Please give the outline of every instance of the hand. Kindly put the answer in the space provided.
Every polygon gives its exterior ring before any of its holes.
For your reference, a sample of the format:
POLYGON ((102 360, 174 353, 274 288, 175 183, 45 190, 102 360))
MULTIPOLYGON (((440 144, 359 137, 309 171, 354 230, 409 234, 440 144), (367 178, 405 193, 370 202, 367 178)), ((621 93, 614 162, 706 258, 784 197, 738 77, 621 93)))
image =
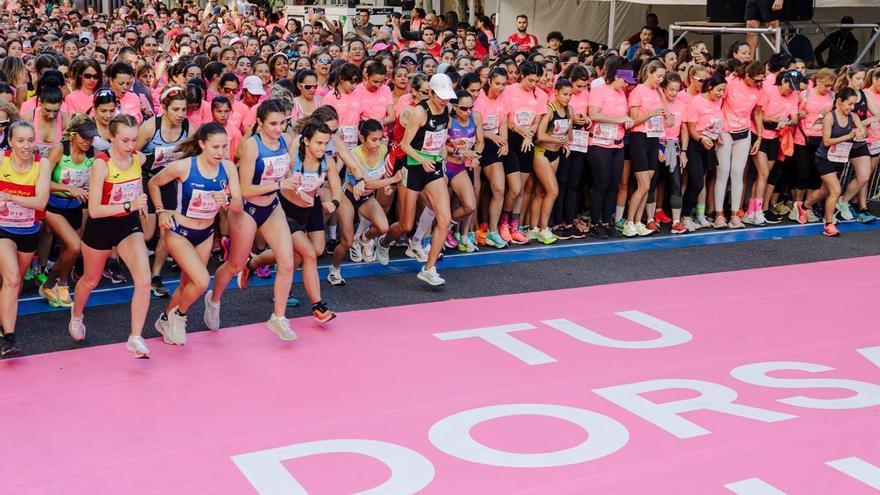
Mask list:
POLYGON ((686 152, 682 151, 680 155, 680 167, 681 167, 683 171, 686 167, 688 162, 688 158, 687 157, 686 152))
POLYGON ((705 137, 701 137, 700 141, 704 148, 708 150, 712 149, 714 146, 714 141, 709 138, 704 136, 705 137))
POLYGON ((503 157, 508 155, 509 149, 509 148, 506 142, 503 146, 499 146, 499 157, 503 157))
POLYGON ((783 0, 775 0, 773 4, 772 5, 772 10, 775 11, 780 11, 783 7, 783 0))
POLYGON ((634 125, 634 120, 629 117, 625 117, 624 123, 625 127, 627 130, 631 129, 634 125))
POLYGON ((280 189, 293 190, 295 191, 301 184, 301 180, 292 176, 288 176, 280 182, 280 189))
POLYGON ((422 166, 425 171, 429 173, 434 173, 436 170, 435 164, 434 162, 423 157, 420 157, 418 161, 422 166))
POLYGON ((327 201, 322 203, 322 205, 325 211, 329 214, 330 214, 334 213, 336 209, 336 205, 334 204, 332 200, 331 201, 327 201))
POLYGON ((620 46, 620 53, 623 54, 629 49, 631 45, 628 40, 625 40, 620 46))
POLYGON ((855 134, 854 139, 857 140, 862 140, 866 139, 867 135, 866 131, 861 128, 859 128, 854 131, 855 134))
POLYGON ((523 143, 521 147, 521 151, 524 153, 527 152, 532 149, 533 145, 531 138, 532 137, 530 137, 523 140, 523 143))
POLYGON ((83 202, 87 201, 88 193, 87 191, 81 188, 77 188, 73 187, 68 191, 68 195, 73 198, 83 202))
POLYGON ((216 203, 223 207, 228 206, 229 202, 229 199, 225 191, 213 191, 211 194, 213 198, 216 203))
POLYGON ((661 162, 666 162, 666 157, 664 152, 662 151, 658 151, 658 160, 661 162))
POLYGON ((358 181, 354 187, 353 190, 354 196, 355 194, 356 199, 358 199, 362 196, 363 196, 366 191, 366 185, 365 181, 358 181))
POLYGON ((755 143, 754 143, 750 149, 749 154, 753 156, 757 154, 760 148, 761 140, 761 138, 758 138, 755 143))
POLYGON ((384 192, 386 196, 390 196, 393 193, 394 189, 389 185, 384 187, 384 192))
POLYGON ((314 200, 315 198, 306 192, 301 188, 297 188, 295 192, 297 196, 300 200, 304 202, 306 207, 312 207, 314 204, 314 200))
POLYGON ((147 212, 148 198, 145 193, 141 193, 132 203, 132 210, 139 210, 142 215, 146 216, 147 212))
POLYGON ((173 212, 168 210, 158 213, 158 224, 160 229, 165 230, 170 229, 173 225, 173 212))

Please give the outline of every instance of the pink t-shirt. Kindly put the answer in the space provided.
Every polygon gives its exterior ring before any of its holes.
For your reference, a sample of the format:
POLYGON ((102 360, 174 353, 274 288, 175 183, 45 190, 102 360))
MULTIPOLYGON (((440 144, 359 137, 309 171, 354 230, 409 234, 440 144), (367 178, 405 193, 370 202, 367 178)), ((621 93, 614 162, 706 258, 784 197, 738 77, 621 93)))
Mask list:
POLYGON ((393 97, 390 89, 387 85, 383 84, 375 91, 368 90, 364 84, 360 82, 353 92, 361 101, 361 105, 363 109, 363 118, 368 119, 374 119, 383 122, 387 116, 387 111, 388 105, 393 105, 393 97))
MULTIPOLYGON (((600 113, 606 116, 621 118, 627 116, 628 106, 627 98, 624 90, 614 90, 610 85, 601 85, 592 90, 590 97, 589 107, 598 107, 600 113)), ((625 132, 625 124, 601 123, 593 122, 591 130, 590 146, 598 146, 608 148, 623 148, 622 142, 625 132)))
POLYGON ((243 122, 245 115, 249 112, 250 108, 241 101, 239 99, 232 102, 231 110, 227 125, 229 125, 238 128, 240 132, 244 132, 243 122))
POLYGON ((78 113, 87 113, 93 106, 93 95, 82 89, 78 89, 68 94, 64 101, 64 102, 71 114, 78 113))
MULTIPOLYGON (((872 151, 872 155, 876 155, 877 152, 880 152, 880 144, 873 144, 880 142, 880 124, 874 123, 867 127, 868 133, 868 137, 867 141, 872 151)), ((872 103, 876 106, 880 101, 880 94, 871 89, 867 89, 863 91, 868 102, 872 103)), ((869 117, 876 117, 876 115, 871 114, 869 110, 869 117)))
MULTIPOLYGON (((824 96, 812 89, 806 91, 800 105, 800 109, 805 112, 805 116, 800 122, 800 128, 807 137, 821 137, 823 132, 823 123, 824 117, 822 118, 823 113, 830 111, 833 105, 833 96, 829 90, 824 96)), ((800 141, 804 141, 803 137, 800 132, 795 132, 795 144, 805 144, 805 142, 798 142, 800 137, 800 141)))
MULTIPOLYGON (((629 96, 628 101, 630 109, 634 108, 638 108, 638 118, 644 117, 656 108, 663 106, 660 97, 659 89, 653 89, 643 83, 635 87, 629 96)), ((662 116, 652 117, 652 118, 633 127, 631 131, 634 132, 647 133, 649 122, 653 126, 657 126, 658 129, 662 129, 665 124, 662 116)))
POLYGON ((139 124, 143 122, 143 116, 141 110, 141 99, 133 92, 129 91, 125 93, 120 102, 121 112, 135 117, 139 124))
POLYGON ((324 104, 332 106, 337 112, 339 116, 339 135, 349 148, 353 148, 358 145, 358 133, 357 129, 364 111, 360 97, 353 92, 339 96, 334 91, 327 94, 324 98, 324 104))
POLYGON ((685 121, 688 108, 687 99, 678 98, 683 93, 679 93, 673 102, 666 102, 666 105, 673 117, 672 125, 666 127, 665 134, 666 139, 679 140, 681 133, 681 126, 685 121))
POLYGON ((235 160, 235 153, 242 139, 242 133, 235 125, 231 125, 231 121, 227 121, 225 128, 228 136, 229 142, 229 159, 234 162, 235 160))
POLYGON ((701 95, 693 98, 686 112, 685 122, 692 123, 696 123, 696 131, 700 134, 708 137, 715 140, 720 134, 723 124, 722 101, 720 100, 713 102, 708 99, 705 96, 701 95))
POLYGON ((741 79, 736 77, 731 77, 726 87, 722 105, 724 116, 723 130, 726 132, 740 132, 753 127, 752 117, 752 113, 759 100, 761 93, 761 89, 749 86, 741 79))
POLYGON ((520 84, 514 84, 506 88, 503 93, 503 98, 505 105, 505 111, 510 121, 521 127, 527 128, 531 126, 539 116, 546 113, 546 95, 542 92, 530 92, 523 90, 520 84))
MULTIPOLYGON (((783 86, 765 86, 758 101, 758 106, 762 107, 763 116, 774 118, 782 117, 784 119, 798 112, 798 93, 793 91, 786 96, 782 96, 778 90, 783 86)), ((762 139, 774 139, 779 136, 779 132, 775 130, 770 130, 765 128, 760 130, 762 139)))
POLYGON ((501 125, 506 115, 506 105, 504 99, 506 91, 493 100, 490 99, 482 89, 481 89, 477 99, 474 103, 474 109, 480 113, 482 119, 484 132, 488 132, 494 134, 498 134, 501 125))
POLYGON ((584 88, 580 93, 573 93, 569 105, 572 112, 576 114, 581 114, 588 115, 588 110, 590 93, 588 89, 584 88))
MULTIPOLYGON (((34 96, 22 103, 20 111, 21 115, 27 114, 34 111, 37 105, 36 96, 34 96)), ((64 113, 70 114, 69 107, 65 99, 62 103, 60 109, 64 113)))

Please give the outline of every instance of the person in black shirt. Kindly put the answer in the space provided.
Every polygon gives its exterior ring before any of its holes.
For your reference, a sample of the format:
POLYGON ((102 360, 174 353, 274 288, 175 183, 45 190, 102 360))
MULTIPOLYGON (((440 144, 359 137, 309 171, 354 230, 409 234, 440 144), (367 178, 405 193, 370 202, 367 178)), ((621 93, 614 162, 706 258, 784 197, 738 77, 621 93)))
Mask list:
MULTIPOLYGON (((826 67, 837 68, 854 63, 858 53, 858 42, 852 33, 852 28, 843 27, 828 35, 814 50, 817 62, 820 67, 826 67), (830 50, 828 55, 827 64, 823 55, 826 50, 830 50)), ((855 22, 851 16, 846 16, 841 19, 841 24, 852 24, 855 22)))

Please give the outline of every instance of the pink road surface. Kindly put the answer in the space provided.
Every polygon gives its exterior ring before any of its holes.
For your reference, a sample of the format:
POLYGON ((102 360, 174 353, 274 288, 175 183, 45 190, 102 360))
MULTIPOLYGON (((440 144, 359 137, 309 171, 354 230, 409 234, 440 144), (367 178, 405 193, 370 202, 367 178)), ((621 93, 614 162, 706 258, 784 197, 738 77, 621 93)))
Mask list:
MULTIPOLYGON (((842 399, 856 394, 840 388, 772 388, 745 383, 730 376, 735 367, 757 362, 794 361, 822 364, 833 371, 772 371, 775 378, 835 378, 880 383, 880 368, 856 350, 880 346, 876 323, 880 320, 880 257, 398 307, 345 313, 322 330, 306 317, 292 321, 301 339, 283 344, 262 324, 191 334, 186 347, 172 347, 152 339, 153 360, 133 360, 121 344, 8 360, 1 363, 0 417, 4 424, 0 450, 0 494, 258 494, 233 457, 306 442, 339 439, 365 439, 393 443, 422 455, 433 467, 433 478, 420 494, 729 494, 728 484, 757 477, 784 493, 821 495, 878 493, 867 485, 825 463, 853 456, 880 467, 880 405, 842 409, 812 409, 778 402, 786 398, 842 399), (463 411, 501 404, 549 404, 589 410, 617 420, 629 433, 625 446, 596 460, 555 467, 499 467, 463 460, 438 449, 428 437, 434 423, 463 411), (764 422, 713 411, 688 412, 680 415, 711 433, 682 439, 593 392, 601 388, 659 379, 707 380, 736 390, 738 403, 798 417, 782 421, 764 422), (694 337, 686 343, 658 349, 621 349, 580 342, 541 321, 566 319, 613 339, 638 341, 657 338, 659 333, 614 314, 633 309, 686 330, 694 337), (444 341, 433 334, 524 322, 536 327, 513 335, 556 361, 532 366, 478 338, 444 341)), ((594 435, 560 418, 519 414, 480 423, 470 430, 472 438, 494 449, 522 454, 551 452, 575 447, 594 435)), ((286 460, 282 468, 311 494, 346 494, 370 489, 388 480, 392 469, 372 457, 351 453, 329 453, 286 460)), ((680 389, 646 393, 643 397, 657 403, 686 399, 698 393, 680 389)))

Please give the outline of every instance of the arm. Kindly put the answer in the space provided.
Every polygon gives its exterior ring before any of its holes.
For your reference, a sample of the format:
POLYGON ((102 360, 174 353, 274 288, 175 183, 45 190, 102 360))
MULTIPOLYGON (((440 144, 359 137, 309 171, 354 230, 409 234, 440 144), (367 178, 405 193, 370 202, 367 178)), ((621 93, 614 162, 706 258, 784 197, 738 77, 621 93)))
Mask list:
POLYGON ((147 143, 151 140, 156 131, 155 127, 156 123, 156 119, 149 119, 139 127, 137 136, 136 141, 136 150, 142 150, 147 143))
POLYGON ((632 120, 634 126, 641 124, 645 122, 656 115, 660 115, 663 111, 662 107, 655 108, 655 109, 643 114, 640 111, 641 106, 637 106, 629 108, 629 116, 632 120))
POLYGON ((482 118, 479 112, 474 111, 475 131, 475 140, 474 151, 478 154, 482 154, 485 145, 485 141, 484 137, 483 128, 482 118))
POLYGON ((243 211, 243 202, 239 179, 238 175, 238 171, 234 163, 223 159, 222 164, 226 172, 229 179, 228 189, 229 205, 229 211, 233 213, 239 213, 243 211))
MULTIPOLYGON (((131 204, 127 212, 124 204, 110 205, 101 205, 102 187, 90 187, 89 191, 88 212, 90 218, 103 218, 118 215, 132 211, 139 208, 142 199, 143 201, 143 206, 146 207, 146 195, 141 194, 136 201, 131 204)), ((108 174, 108 170, 106 162, 99 158, 94 160, 90 173, 90 184, 94 185, 103 184, 108 174)))
POLYGON ((627 117, 614 117, 606 115, 600 112, 600 107, 590 105, 589 108, 589 117, 593 122, 602 123, 622 124, 627 122, 631 118, 627 117))
POLYGON ((757 133, 756 141, 752 146, 750 150, 750 155, 754 155, 758 153, 762 139, 761 135, 761 131, 763 128, 763 123, 764 119, 763 114, 763 106, 757 105, 753 110, 752 116, 755 123, 757 133))
POLYGON ((405 128, 405 132, 401 142, 401 148, 407 156, 415 160, 422 165, 427 172, 435 172, 435 164, 418 153, 411 145, 412 142, 420 126, 426 124, 427 116, 425 110, 420 107, 414 107, 410 115, 405 128))
POLYGON ((336 161, 328 158, 326 161, 327 167, 327 177, 331 194, 331 200, 323 203, 324 210, 332 214, 336 209, 342 199, 342 187, 336 161))
POLYGON ((382 121, 383 126, 387 126, 395 123, 396 119, 395 111, 393 102, 387 105, 386 116, 382 121))
POLYGON ((161 187, 174 181, 183 181, 188 177, 189 173, 188 160, 178 160, 163 168, 152 178, 148 181, 148 193, 150 198, 155 206, 158 218, 158 225, 163 229, 167 229, 171 227, 171 223, 174 213, 172 210, 166 210, 163 203, 160 189, 161 187))

